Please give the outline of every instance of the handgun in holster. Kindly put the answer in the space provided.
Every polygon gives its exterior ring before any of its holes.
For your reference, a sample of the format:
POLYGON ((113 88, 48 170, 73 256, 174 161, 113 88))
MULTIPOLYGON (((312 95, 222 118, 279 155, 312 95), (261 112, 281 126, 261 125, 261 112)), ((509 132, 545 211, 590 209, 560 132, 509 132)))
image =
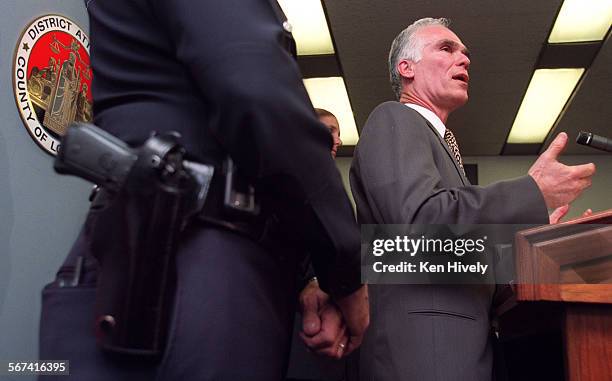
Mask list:
POLYGON ((176 286, 176 268, 175 257, 180 235, 191 218, 202 209, 214 172, 214 167, 184 160, 185 151, 178 141, 178 133, 153 134, 141 147, 132 148, 114 136, 90 124, 73 124, 64 137, 53 167, 58 173, 75 175, 100 186, 99 198, 107 200, 96 210, 91 229, 91 249, 99 264, 95 309, 95 327, 98 344, 107 351, 158 358, 164 352, 176 286))

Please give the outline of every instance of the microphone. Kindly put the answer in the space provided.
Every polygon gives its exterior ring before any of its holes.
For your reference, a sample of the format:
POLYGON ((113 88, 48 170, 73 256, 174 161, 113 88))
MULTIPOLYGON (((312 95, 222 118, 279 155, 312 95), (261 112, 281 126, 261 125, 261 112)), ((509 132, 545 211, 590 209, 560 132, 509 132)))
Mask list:
POLYGON ((588 132, 580 131, 575 141, 579 144, 588 146, 608 152, 612 153, 612 139, 600 136, 588 132))

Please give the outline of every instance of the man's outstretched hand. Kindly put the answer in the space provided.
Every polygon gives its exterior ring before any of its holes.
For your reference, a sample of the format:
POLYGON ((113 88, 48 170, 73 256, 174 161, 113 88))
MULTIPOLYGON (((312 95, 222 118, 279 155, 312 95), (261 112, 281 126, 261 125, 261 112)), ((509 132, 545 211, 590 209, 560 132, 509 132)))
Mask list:
POLYGON ((562 132, 555 138, 546 151, 541 154, 533 165, 529 170, 528 174, 535 180, 544 198, 546 205, 549 209, 556 209, 572 202, 587 188, 591 185, 591 178, 595 172, 595 165, 591 163, 573 166, 568 166, 561 163, 557 160, 559 156, 566 146, 568 141, 568 137, 566 133, 562 132))

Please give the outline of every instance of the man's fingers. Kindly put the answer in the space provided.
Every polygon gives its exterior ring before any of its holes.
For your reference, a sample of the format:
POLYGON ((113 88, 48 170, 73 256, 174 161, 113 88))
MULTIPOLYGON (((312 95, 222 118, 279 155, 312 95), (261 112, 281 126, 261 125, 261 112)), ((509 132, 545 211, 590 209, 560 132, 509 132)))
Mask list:
MULTIPOLYGON (((587 188, 591 185, 591 179, 596 171, 596 167, 593 163, 571 166, 565 165, 557 161, 558 157, 565 148, 568 141, 567 133, 559 133, 545 152, 541 154, 534 164, 529 169, 528 173, 534 180, 538 186, 545 201, 547 207, 553 209, 572 202, 587 188)), ((558 213, 554 213, 551 217, 557 219, 558 213)))
POLYGON ((338 359, 339 359, 346 355, 347 348, 348 342, 348 337, 343 336, 337 346, 336 357, 338 359))
POLYGON ((586 210, 582 215, 582 217, 587 217, 592 215, 593 213, 593 212, 590 208, 586 210))
POLYGON ((590 177, 594 175, 596 171, 596 167, 593 163, 589 163, 587 164, 577 165, 571 167, 574 175, 578 178, 581 178, 590 177))
POLYGON ((298 334, 306 346, 310 349, 314 351, 318 350, 327 346, 330 346, 333 341, 321 334, 319 334, 313 337, 306 336, 302 331, 298 334))
POLYGON ((345 350, 344 356, 346 356, 353 352, 356 349, 361 345, 363 338, 363 336, 350 336, 345 350))
POLYGON ((320 356, 324 356, 336 359, 340 359, 343 355, 346 347, 346 343, 338 343, 338 344, 320 349, 315 351, 316 354, 320 356))
POLYGON ((315 336, 322 328, 322 323, 319 315, 321 309, 329 303, 329 296, 319 288, 317 280, 311 280, 300 293, 300 305, 302 313, 302 331, 309 336, 315 336))
POLYGON ((334 358, 339 359, 343 356, 347 346, 348 338, 346 335, 346 330, 344 326, 339 335, 333 343, 327 346, 323 346, 318 349, 315 353, 326 356, 334 358))
POLYGON ((551 143, 547 150, 543 153, 549 158, 553 160, 556 160, 558 156, 559 156, 566 146, 568 141, 568 135, 564 132, 560 132, 556 137, 551 143))
POLYGON ((559 222, 567 213, 569 209, 569 204, 567 204, 557 208, 550 214, 549 219, 550 224, 555 224, 559 222))
POLYGON ((302 332, 300 332, 300 336, 306 345, 310 348, 314 350, 332 346, 337 340, 339 335, 344 335, 345 326, 343 324, 336 329, 325 329, 325 324, 323 324, 320 332, 313 336, 307 336, 302 332))
MULTIPOLYGON (((329 331, 322 330, 319 334, 312 337, 306 336, 302 331, 299 334, 306 346, 315 351, 320 350, 326 348, 332 348, 339 338, 329 331)), ((345 327, 343 326, 340 330, 340 336, 345 336, 345 327)))
POLYGON ((335 306, 327 305, 320 312, 321 326, 324 331, 327 326, 327 328, 338 327, 343 325, 342 316, 339 310, 335 306))
POLYGON ((313 336, 319 333, 321 327, 321 323, 320 319, 318 315, 318 303, 316 297, 305 297, 302 301, 302 330, 305 334, 309 336, 313 336))
MULTIPOLYGON (((320 315, 320 331, 315 335, 308 336, 304 335, 303 339, 305 344, 310 348, 314 350, 333 347, 334 352, 336 350, 335 346, 341 338, 345 336, 346 331, 346 327, 342 320, 341 316, 335 307, 329 305, 322 309, 320 315)), ((304 333, 300 333, 301 337, 304 333)))
POLYGON ((369 324, 369 312, 368 291, 367 284, 350 294, 337 300, 336 302, 342 312, 343 317, 347 327, 350 336, 348 344, 347 343, 346 354, 350 353, 360 345, 364 334, 369 324))

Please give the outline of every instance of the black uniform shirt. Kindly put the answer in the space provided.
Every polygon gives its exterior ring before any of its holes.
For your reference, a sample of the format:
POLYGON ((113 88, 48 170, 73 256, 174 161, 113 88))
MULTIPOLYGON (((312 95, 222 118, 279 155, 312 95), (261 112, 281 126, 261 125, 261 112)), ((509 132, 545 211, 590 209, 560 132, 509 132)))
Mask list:
POLYGON ((312 255, 315 269, 322 287, 335 296, 345 295, 359 287, 359 232, 339 174, 329 153, 331 142, 329 132, 318 121, 305 91, 297 65, 286 48, 286 32, 283 28, 283 19, 269 0, 236 0, 210 1, 176 0, 92 0, 86 2, 90 16, 92 67, 93 71, 94 120, 96 124, 131 144, 140 144, 154 131, 179 131, 192 159, 218 164, 228 153, 247 178, 254 182, 291 229, 305 239, 304 247, 296 247, 296 253, 307 249, 312 255))

